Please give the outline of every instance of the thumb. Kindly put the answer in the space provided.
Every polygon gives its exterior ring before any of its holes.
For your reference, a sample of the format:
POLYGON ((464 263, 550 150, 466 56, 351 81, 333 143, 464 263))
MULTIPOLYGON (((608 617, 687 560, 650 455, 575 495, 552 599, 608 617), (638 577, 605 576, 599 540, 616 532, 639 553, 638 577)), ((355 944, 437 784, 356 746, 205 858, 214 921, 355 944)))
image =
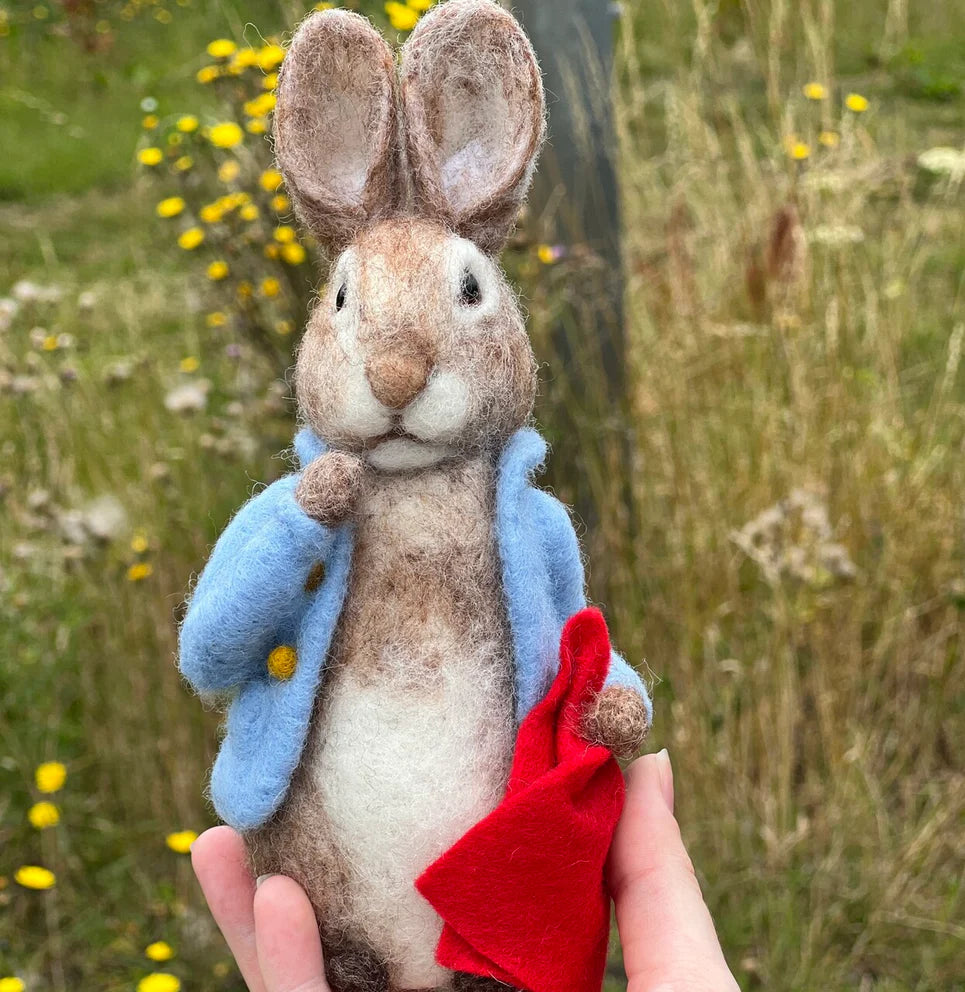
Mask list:
POLYGON ((665 750, 640 758, 628 768, 626 804, 614 837, 608 869, 630 992, 730 992, 738 987, 726 964, 715 930, 673 813, 673 775, 668 754, 665 750))

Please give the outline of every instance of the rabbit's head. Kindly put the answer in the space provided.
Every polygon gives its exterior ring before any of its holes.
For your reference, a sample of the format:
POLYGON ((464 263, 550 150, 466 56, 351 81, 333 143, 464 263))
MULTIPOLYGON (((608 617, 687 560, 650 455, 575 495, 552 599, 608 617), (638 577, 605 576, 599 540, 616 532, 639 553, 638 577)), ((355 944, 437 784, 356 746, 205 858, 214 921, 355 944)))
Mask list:
POLYGON ((387 44, 363 17, 340 10, 313 13, 298 28, 281 70, 275 113, 276 155, 298 214, 333 259, 329 278, 314 307, 298 354, 295 382, 302 417, 320 438, 335 448, 362 453, 377 471, 418 469, 447 458, 496 446, 528 419, 536 389, 535 362, 515 296, 498 267, 497 254, 511 230, 527 189, 544 131, 544 104, 539 70, 531 46, 514 18, 490 0, 447 0, 424 17, 404 46, 399 71, 387 44))

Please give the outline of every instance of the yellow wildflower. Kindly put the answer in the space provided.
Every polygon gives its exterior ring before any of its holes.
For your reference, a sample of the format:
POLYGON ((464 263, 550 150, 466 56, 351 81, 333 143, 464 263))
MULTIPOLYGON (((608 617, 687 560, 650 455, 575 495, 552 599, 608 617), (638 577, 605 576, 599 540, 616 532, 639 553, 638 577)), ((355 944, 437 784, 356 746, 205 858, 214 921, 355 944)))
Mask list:
POLYGON ((142 120, 142 127, 146 130, 151 130, 157 127, 159 123, 159 117, 155 114, 148 114, 142 120))
POLYGON ((413 9, 421 13, 425 12, 431 7, 435 0, 407 0, 407 4, 413 9))
POLYGON ((184 133, 190 133, 196 131, 199 125, 199 121, 197 117, 193 115, 184 115, 177 120, 176 125, 177 129, 184 133))
POLYGON ((223 207, 218 203, 213 203, 202 206, 199 212, 199 216, 202 222, 208 224, 217 223, 222 220, 224 213, 223 207))
POLYGON ((35 770, 35 783, 39 792, 46 794, 51 794, 60 790, 66 781, 67 773, 66 767, 63 763, 55 761, 41 763, 35 770))
POLYGON ((285 49, 281 46, 277 44, 270 44, 261 48, 258 53, 258 64, 261 69, 266 72, 271 71, 277 67, 283 61, 285 54, 285 49))
POLYGON ((845 107, 855 113, 863 113, 869 108, 869 102, 867 98, 857 93, 849 93, 845 99, 845 107))
POLYGON ((148 537, 144 534, 139 532, 133 536, 130 543, 130 547, 132 551, 138 554, 142 554, 148 550, 149 544, 148 537))
POLYGON ((271 91, 276 88, 278 80, 278 72, 272 72, 264 76, 261 84, 263 89, 271 91))
POLYGON ((14 875, 14 880, 22 887, 35 890, 47 890, 55 886, 56 878, 53 872, 40 866, 32 865, 26 865, 17 869, 14 875))
POLYGON ((159 23, 166 24, 171 23, 173 16, 171 12, 163 7, 154 12, 154 17, 159 23))
POLYGON ((222 312, 216 311, 207 314, 205 319, 206 325, 210 328, 215 328, 224 326, 227 322, 227 316, 222 312))
POLYGON ((551 245, 547 244, 541 244, 537 246, 537 257, 540 262, 547 265, 552 264, 557 261, 557 253, 551 245))
POLYGON ((261 294, 267 298, 272 298, 277 296, 281 289, 281 285, 278 279, 273 277, 267 277, 262 282, 260 288, 261 294))
POLYGON ((229 39, 222 38, 211 41, 206 48, 207 54, 213 58, 226 58, 232 55, 236 52, 237 48, 236 44, 229 39))
POLYGON ((194 163, 193 159, 189 155, 184 155, 177 159, 174 164, 176 170, 181 171, 186 171, 192 168, 194 163))
POLYGON ((238 51, 231 60, 231 68, 242 70, 255 65, 258 63, 258 52, 251 47, 247 47, 238 51))
POLYGON ((172 974, 160 972, 155 972, 146 976, 139 981, 136 987, 136 992, 179 992, 181 985, 180 980, 172 974))
POLYGON ((184 830, 168 834, 165 839, 167 845, 173 852, 184 854, 189 853, 192 844, 197 838, 197 833, 191 830, 184 830))
POLYGON ((229 272, 229 266, 224 260, 215 260, 210 263, 207 268, 207 278, 213 281, 219 281, 225 278, 229 272))
POLYGON ((178 245, 185 250, 192 250, 198 247, 204 241, 205 235, 203 230, 197 227, 193 227, 182 232, 178 239, 178 245))
POLYGON ((267 667, 270 674, 277 679, 284 680, 291 678, 295 671, 297 664, 297 654, 293 647, 286 645, 281 645, 274 648, 270 653, 267 660, 267 667))
POLYGON ((839 143, 840 139, 840 135, 836 132, 828 130, 823 130, 818 136, 818 142, 825 147, 832 148, 836 147, 839 143))
POLYGON ((267 124, 263 118, 255 118, 247 120, 245 128, 249 133, 256 135, 264 135, 267 131, 267 124))
POLYGON ((240 166, 237 160, 232 159, 228 159, 219 166, 218 173, 218 179, 224 183, 229 183, 235 180, 238 176, 240 172, 240 166))
POLYGON ((174 952, 170 945, 164 941, 157 941, 148 945, 144 951, 146 957, 151 960, 157 962, 163 962, 169 960, 174 956, 174 952))
POLYGON ((149 577, 153 571, 153 567, 150 563, 140 562, 131 565, 128 569, 126 575, 127 580, 131 582, 139 582, 149 577))
POLYGON ((274 229, 274 239, 281 244, 288 244, 295 241, 296 235, 294 228, 289 225, 280 225, 274 229))
POLYGON ((278 213, 283 213, 288 211, 290 207, 290 202, 288 197, 283 194, 279 194, 271 198, 270 205, 273 210, 278 213))
POLYGON ((42 830, 56 825, 60 819, 60 815, 58 807, 52 803, 47 801, 41 801, 31 806, 27 814, 28 820, 32 826, 38 830, 42 830))
POLYGON ((237 147, 243 140, 243 131, 237 123, 231 122, 222 122, 212 127, 208 133, 208 139, 215 147, 227 149, 237 147))
POLYGON ((169 218, 177 216, 184 210, 185 202, 180 196, 173 196, 165 199, 159 202, 156 207, 156 214, 160 217, 165 218, 169 218))
POLYGON ((393 0, 389 0, 383 5, 392 27, 399 31, 411 31, 419 20, 419 13, 405 4, 393 0))
POLYGON ((827 99, 827 90, 825 86, 819 82, 809 82, 803 86, 802 90, 805 97, 810 100, 815 101, 821 101, 827 99))
POLYGON ((329 0, 322 0, 314 5, 314 9, 320 11, 324 11, 332 9, 335 7, 335 4, 329 0))
POLYGON ((137 157, 140 163, 147 166, 155 166, 159 164, 163 161, 163 153, 161 149, 157 147, 150 147, 139 150, 137 157))
POLYGON ((24 992, 26 987, 24 983, 19 977, 12 976, 0 977, 0 992, 24 992))
POLYGON ((283 260, 287 263, 293 265, 301 264, 306 259, 306 252, 303 245, 296 243, 285 244, 281 249, 281 255, 283 260))
POLYGON ((274 260, 278 258, 280 253, 280 246, 272 241, 264 246, 263 253, 266 258, 274 260))
POLYGON ((250 222, 256 219, 259 215, 258 207, 254 204, 246 204, 241 209, 239 213, 242 220, 250 222))
POLYGON ((286 336, 292 333, 293 325, 290 320, 280 320, 275 323, 275 332, 281 336, 286 336))
POLYGON ((239 298, 243 300, 249 299, 253 295, 254 289, 251 283, 246 280, 244 280, 238 284, 237 291, 239 298))
POLYGON ((179 367, 182 372, 187 373, 192 373, 197 371, 200 366, 200 360, 195 356, 186 356, 180 360, 179 367))
POLYGON ((805 160, 810 156, 811 152, 810 146, 806 143, 801 141, 792 141, 788 143, 787 150, 788 155, 793 159, 797 161, 801 161, 805 160))
POLYGON ((259 185, 267 192, 274 192, 281 186, 283 179, 281 173, 274 169, 268 169, 261 174, 259 178, 259 185))
POLYGON ((243 106, 244 113, 250 117, 264 117, 274 109, 276 102, 275 94, 271 92, 264 92, 258 96, 245 102, 243 106))
POLYGON ((208 84, 219 77, 221 73, 217 66, 210 65, 200 68, 196 74, 196 81, 202 84, 208 84))
POLYGON ((41 349, 48 352, 57 350, 59 346, 59 342, 56 335, 46 335, 41 342, 41 349))

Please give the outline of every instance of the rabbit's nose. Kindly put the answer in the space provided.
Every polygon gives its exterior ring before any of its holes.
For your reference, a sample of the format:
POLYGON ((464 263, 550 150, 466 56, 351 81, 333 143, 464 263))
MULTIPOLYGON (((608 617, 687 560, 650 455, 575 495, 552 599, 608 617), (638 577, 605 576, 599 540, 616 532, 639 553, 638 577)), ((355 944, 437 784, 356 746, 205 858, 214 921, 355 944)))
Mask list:
POLYGON ((425 387, 435 362, 434 356, 429 349, 392 349, 370 357, 366 363, 366 375, 373 393, 378 401, 391 409, 400 410, 406 407, 425 387))

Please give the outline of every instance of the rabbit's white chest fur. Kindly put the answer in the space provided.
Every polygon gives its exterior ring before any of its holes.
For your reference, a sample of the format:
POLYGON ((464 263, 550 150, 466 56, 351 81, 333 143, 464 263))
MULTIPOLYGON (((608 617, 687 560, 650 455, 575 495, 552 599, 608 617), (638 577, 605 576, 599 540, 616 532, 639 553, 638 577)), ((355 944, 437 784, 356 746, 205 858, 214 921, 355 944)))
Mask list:
POLYGON ((442 923, 412 884, 426 867, 499 803, 505 788, 515 737, 511 650, 493 531, 493 466, 486 457, 405 476, 375 476, 362 498, 349 591, 330 660, 318 723, 306 762, 326 812, 345 872, 344 923, 387 960, 394 989, 434 988, 446 984, 447 974, 433 959, 442 923))

